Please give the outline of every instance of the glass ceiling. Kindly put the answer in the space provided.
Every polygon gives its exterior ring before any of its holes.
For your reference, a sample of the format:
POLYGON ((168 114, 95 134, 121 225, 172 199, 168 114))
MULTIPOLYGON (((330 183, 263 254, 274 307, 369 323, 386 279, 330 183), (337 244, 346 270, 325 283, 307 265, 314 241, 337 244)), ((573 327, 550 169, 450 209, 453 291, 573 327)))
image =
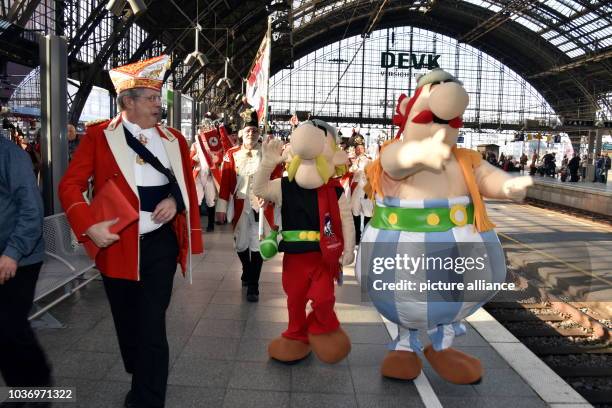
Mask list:
MULTIPOLYGON (((597 0, 539 0, 535 1, 497 0, 461 0, 495 12, 510 11, 510 19, 538 34, 572 59, 588 53, 596 53, 612 45, 612 6, 609 1, 597 0)), ((293 4, 294 22, 294 29, 332 11, 337 8, 354 3, 359 3, 365 0, 294 0, 293 4)), ((410 7, 423 12, 436 7, 435 0, 414 0, 410 7)))

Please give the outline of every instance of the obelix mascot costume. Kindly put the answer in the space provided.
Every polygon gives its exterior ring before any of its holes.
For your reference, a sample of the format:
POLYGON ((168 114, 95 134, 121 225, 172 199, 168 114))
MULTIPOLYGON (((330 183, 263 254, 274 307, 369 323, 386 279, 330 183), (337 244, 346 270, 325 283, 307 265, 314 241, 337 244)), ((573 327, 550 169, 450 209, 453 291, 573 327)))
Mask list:
POLYGON ((260 169, 256 175, 254 189, 255 194, 281 207, 282 239, 278 247, 279 251, 284 252, 282 278, 283 288, 287 295, 289 321, 287 330, 269 344, 268 351, 271 358, 288 363, 303 359, 313 350, 317 357, 325 363, 336 363, 345 358, 351 350, 350 340, 341 327, 334 310, 334 280, 339 278, 341 267, 354 261, 354 228, 349 203, 337 179, 333 177, 337 166, 342 166, 346 161, 346 155, 336 147, 336 130, 324 121, 313 120, 305 122, 292 133, 290 148, 283 153, 283 143, 279 140, 266 141, 263 146, 263 157, 260 169), (270 176, 275 166, 284 161, 291 156, 287 177, 270 181, 270 176), (310 299, 312 310, 307 316, 306 307, 310 299))
POLYGON ((411 272, 394 265, 382 275, 373 271, 373 260, 377 257, 395 257, 401 245, 420 245, 424 252, 408 253, 409 257, 427 257, 439 253, 441 244, 454 260, 466 242, 486 248, 486 273, 481 278, 492 283, 504 283, 506 272, 503 251, 487 215, 482 197, 522 200, 532 182, 530 177, 512 177, 482 160, 479 152, 455 147, 458 133, 469 98, 461 83, 449 73, 437 68, 419 79, 413 98, 401 95, 393 122, 400 127, 397 138, 383 146, 380 157, 366 169, 369 185, 375 200, 375 214, 364 233, 358 254, 356 273, 358 279, 367 279, 369 296, 380 313, 398 325, 398 337, 391 343, 381 368, 382 376, 407 380, 416 378, 422 370, 422 363, 417 354, 423 349, 418 336, 418 330, 426 330, 431 342, 424 350, 424 355, 436 372, 447 381, 457 384, 477 383, 484 373, 478 359, 451 347, 454 337, 466 333, 461 320, 473 313, 494 295, 496 291, 478 292, 476 296, 463 291, 452 302, 435 290, 426 290, 422 293, 408 290, 378 291, 370 283, 382 276, 393 283, 405 280, 456 280, 464 277, 457 270, 443 271, 427 267, 411 272))

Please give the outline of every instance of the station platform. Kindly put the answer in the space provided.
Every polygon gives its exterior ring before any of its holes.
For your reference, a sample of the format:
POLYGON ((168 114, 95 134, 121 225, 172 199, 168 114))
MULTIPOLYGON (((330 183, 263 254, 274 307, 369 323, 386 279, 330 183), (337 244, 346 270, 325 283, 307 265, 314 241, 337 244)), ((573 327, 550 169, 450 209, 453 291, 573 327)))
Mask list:
POLYGON ((512 268, 521 270, 525 276, 539 281, 547 293, 577 303, 584 303, 598 312, 601 318, 609 320, 612 316, 612 229, 607 225, 525 204, 518 204, 505 201, 490 201, 486 202, 488 212, 494 222, 505 252, 507 262, 512 268))
MULTIPOLYGON (((450 384, 439 378, 423 357, 425 372, 414 381, 402 382, 381 378, 379 368, 395 329, 394 325, 384 321, 370 303, 362 302, 360 290, 351 267, 345 269, 345 284, 337 289, 336 313, 352 340, 352 351, 346 360, 336 365, 322 364, 312 355, 296 365, 289 366, 270 360, 267 355, 267 343, 285 329, 287 318, 284 293, 281 286, 281 255, 263 265, 259 303, 247 303, 240 279, 240 262, 233 251, 230 226, 217 226, 214 233, 205 234, 206 253, 195 257, 192 286, 178 272, 167 318, 167 327, 170 346, 170 372, 166 407, 403 407, 407 406, 432 408, 468 406, 481 407, 504 407, 589 406, 582 398, 482 309, 468 319, 468 334, 455 340, 455 346, 480 358, 486 375, 480 384, 460 386, 450 384)), ((101 281, 96 279, 50 312, 65 327, 56 329, 37 329, 38 336, 53 366, 56 386, 76 387, 77 402, 52 405, 71 407, 122 407, 125 394, 130 389, 130 376, 124 372, 108 304, 101 281)), ((549 234, 554 232, 550 225, 551 218, 546 217, 533 232, 532 222, 522 220, 500 227, 510 235, 513 228, 520 228, 520 234, 549 234), (548 227, 550 232, 537 231, 548 227)), ((495 220, 499 222, 510 204, 493 203, 495 220)), ((508 212, 522 212, 522 206, 518 206, 508 212)))
POLYGON ((527 197, 568 207, 600 214, 607 216, 612 217, 612 182, 608 178, 608 183, 597 183, 584 181, 574 182, 562 182, 556 178, 537 176, 533 176, 534 185, 528 189, 527 197))

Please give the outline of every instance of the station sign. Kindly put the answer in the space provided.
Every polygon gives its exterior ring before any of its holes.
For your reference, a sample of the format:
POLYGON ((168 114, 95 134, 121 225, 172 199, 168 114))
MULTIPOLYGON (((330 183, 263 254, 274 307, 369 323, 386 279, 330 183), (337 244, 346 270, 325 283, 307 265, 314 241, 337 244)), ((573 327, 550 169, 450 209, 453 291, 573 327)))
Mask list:
POLYGON ((380 64, 381 68, 391 68, 396 67, 402 69, 407 69, 412 68, 417 69, 421 69, 425 68, 430 70, 436 68, 440 68, 438 60, 442 55, 430 53, 423 53, 419 54, 398 52, 400 53, 390 52, 381 52, 381 60, 380 64))

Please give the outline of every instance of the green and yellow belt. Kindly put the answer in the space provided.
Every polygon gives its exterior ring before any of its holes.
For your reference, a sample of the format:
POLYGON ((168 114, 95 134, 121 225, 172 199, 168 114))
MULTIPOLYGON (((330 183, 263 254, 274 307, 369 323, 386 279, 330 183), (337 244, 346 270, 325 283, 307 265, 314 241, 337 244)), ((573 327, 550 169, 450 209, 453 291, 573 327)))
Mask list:
POLYGON ((417 232, 443 232, 451 229, 469 224, 473 224, 474 220, 474 208, 472 204, 466 205, 457 204, 447 208, 412 208, 384 207, 376 206, 374 215, 369 224, 377 229, 417 232))
POLYGON ((320 241, 320 231, 304 230, 289 230, 287 231, 282 231, 281 233, 283 241, 290 242, 316 242, 320 241))

